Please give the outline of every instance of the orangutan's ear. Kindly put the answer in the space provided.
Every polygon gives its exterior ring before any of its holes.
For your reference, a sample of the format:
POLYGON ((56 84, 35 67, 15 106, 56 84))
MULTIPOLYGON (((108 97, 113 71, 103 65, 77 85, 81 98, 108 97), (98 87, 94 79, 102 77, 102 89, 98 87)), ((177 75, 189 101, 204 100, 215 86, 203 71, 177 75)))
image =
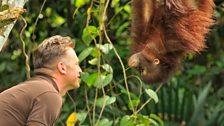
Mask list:
POLYGON ((157 58, 153 60, 153 63, 156 65, 160 64, 160 60, 157 58))

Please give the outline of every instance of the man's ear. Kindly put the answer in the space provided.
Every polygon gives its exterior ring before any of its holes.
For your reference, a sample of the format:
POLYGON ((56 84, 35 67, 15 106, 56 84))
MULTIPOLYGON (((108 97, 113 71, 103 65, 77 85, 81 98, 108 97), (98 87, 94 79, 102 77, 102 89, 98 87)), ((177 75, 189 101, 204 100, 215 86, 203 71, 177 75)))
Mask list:
POLYGON ((58 62, 57 67, 58 71, 62 74, 66 74, 67 73, 67 69, 66 65, 62 62, 58 62))

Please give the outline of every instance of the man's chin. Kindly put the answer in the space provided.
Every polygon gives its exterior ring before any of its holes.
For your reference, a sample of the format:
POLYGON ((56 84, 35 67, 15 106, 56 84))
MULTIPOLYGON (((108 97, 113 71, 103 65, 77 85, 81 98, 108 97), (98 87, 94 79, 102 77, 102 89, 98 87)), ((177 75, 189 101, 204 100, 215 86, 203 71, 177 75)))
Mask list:
POLYGON ((73 89, 76 89, 80 87, 80 83, 78 82, 76 83, 75 83, 73 87, 75 88, 73 89))
POLYGON ((80 87, 80 84, 77 84, 75 88, 76 88, 76 89, 80 87))

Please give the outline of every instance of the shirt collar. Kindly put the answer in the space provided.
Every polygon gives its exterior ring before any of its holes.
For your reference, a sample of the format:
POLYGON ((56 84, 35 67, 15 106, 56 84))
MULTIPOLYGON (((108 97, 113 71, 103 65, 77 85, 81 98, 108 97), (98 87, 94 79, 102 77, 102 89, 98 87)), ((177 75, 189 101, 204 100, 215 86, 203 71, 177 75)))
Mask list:
POLYGON ((57 85, 55 81, 54 81, 52 76, 51 75, 53 74, 50 74, 54 72, 53 71, 49 69, 45 68, 37 68, 39 69, 35 69, 34 72, 36 76, 39 76, 50 81, 54 88, 59 92, 58 86, 57 85))

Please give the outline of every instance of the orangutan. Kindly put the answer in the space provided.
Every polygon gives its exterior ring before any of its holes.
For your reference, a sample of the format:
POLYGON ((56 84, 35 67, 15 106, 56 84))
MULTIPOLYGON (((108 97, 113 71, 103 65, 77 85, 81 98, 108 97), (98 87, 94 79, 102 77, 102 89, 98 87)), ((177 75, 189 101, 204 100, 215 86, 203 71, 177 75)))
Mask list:
POLYGON ((131 37, 134 42, 131 48, 132 54, 127 62, 130 67, 135 67, 139 68, 142 78, 146 83, 166 82, 173 73, 178 69, 181 64, 181 62, 186 54, 193 53, 197 53, 201 51, 206 47, 205 43, 205 39, 206 35, 210 30, 211 26, 214 24, 214 20, 212 18, 215 5, 213 0, 132 0, 132 16, 131 37))

